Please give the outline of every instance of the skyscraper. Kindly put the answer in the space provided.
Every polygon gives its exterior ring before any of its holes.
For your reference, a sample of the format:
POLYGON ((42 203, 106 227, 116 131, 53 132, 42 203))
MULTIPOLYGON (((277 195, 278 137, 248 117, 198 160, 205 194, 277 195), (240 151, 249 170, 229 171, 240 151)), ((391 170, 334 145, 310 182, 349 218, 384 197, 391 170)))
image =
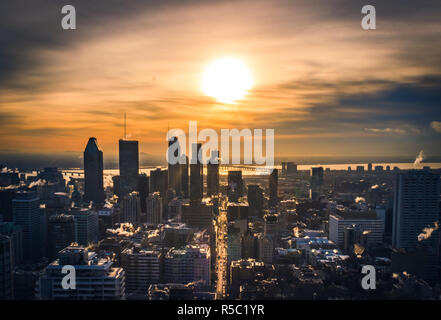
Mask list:
POLYGON ((432 283, 439 278, 439 259, 440 237, 437 223, 439 223, 439 206, 440 184, 439 175, 428 172, 424 170, 412 170, 408 172, 397 174, 395 188, 394 197, 392 243, 395 248, 404 249, 399 251, 392 251, 392 272, 399 273, 405 271, 432 283))
POLYGON ((68 215, 61 214, 57 215, 52 215, 49 219, 48 229, 49 259, 56 259, 60 251, 68 246, 73 242, 75 242, 76 237, 75 222, 74 217, 68 215))
POLYGON ((310 192, 310 196, 312 200, 318 200, 321 194, 323 183, 323 167, 313 167, 315 168, 311 168, 311 175, 310 186, 311 184, 310 192))
POLYGON ((12 201, 14 222, 23 228, 23 257, 25 261, 34 261, 40 258, 40 250, 41 248, 40 243, 41 239, 40 232, 41 227, 39 199, 34 191, 28 192, 22 191, 17 193, 16 198, 12 201))
POLYGON ((139 194, 141 209, 141 213, 145 214, 146 212, 146 199, 149 194, 149 181, 150 183, 149 177, 145 174, 140 174, 138 177, 137 191, 139 194))
POLYGON ((261 189, 259 185, 248 185, 248 191, 247 196, 249 205, 250 215, 255 216, 261 216, 263 207, 263 192, 262 187, 261 189))
POLYGON ((10 188, 6 189, 0 190, 0 213, 3 217, 3 221, 6 222, 12 222, 13 220, 12 200, 14 199, 15 195, 18 190, 18 188, 10 188))
POLYGON ((137 192, 134 191, 130 193, 123 196, 120 203, 121 211, 120 216, 121 222, 138 223, 141 211, 141 205, 139 195, 137 192))
POLYGON ((23 227, 19 226, 12 222, 0 222, 0 235, 8 236, 11 242, 11 247, 12 263, 14 267, 21 264, 23 261, 23 227))
MULTIPOLYGON (((168 170, 168 184, 169 188, 175 190, 176 194, 179 195, 181 194, 181 179, 180 174, 181 170, 180 165, 177 161, 174 165, 172 162, 172 158, 179 159, 180 155, 180 146, 173 151, 173 154, 169 153, 168 170)), ((177 137, 173 137, 169 140, 168 145, 170 149, 173 144, 179 144, 177 137)))
POLYGON ((130 298, 141 298, 145 299, 150 285, 160 283, 161 269, 162 265, 160 252, 148 250, 135 246, 134 247, 125 249, 121 254, 121 265, 125 272, 126 294, 133 296, 130 298))
POLYGON ((76 241, 78 244, 87 246, 90 243, 97 243, 99 235, 98 217, 98 213, 92 210, 85 208, 73 208, 67 212, 67 214, 73 216, 75 221, 76 233, 76 241))
POLYGON ((159 224, 163 222, 163 215, 162 200, 160 195, 158 191, 154 193, 149 195, 146 201, 146 222, 149 223, 155 224, 159 224))
MULTIPOLYGON (((418 236, 423 233, 425 227, 433 227, 435 222, 439 221, 439 206, 440 184, 439 175, 421 170, 412 170, 406 173, 401 173, 396 176, 396 181, 394 197, 393 224, 393 247, 408 249, 416 246, 422 239, 418 236)), ((439 231, 434 231, 426 241, 434 251, 437 251, 439 246, 439 231)))
POLYGON ((96 138, 90 137, 84 152, 84 187, 85 189, 84 198, 86 202, 92 201, 99 204, 104 202, 103 175, 103 153, 98 147, 96 138))
POLYGON ((242 171, 238 170, 240 171, 228 171, 228 189, 227 191, 228 201, 233 202, 238 202, 239 200, 243 195, 243 191, 244 185, 242 177, 242 171))
POLYGON ((0 296, 0 300, 12 299, 13 295, 12 276, 13 265, 12 262, 13 253, 12 251, 11 240, 8 236, 0 235, 0 296))
POLYGON ((192 203, 200 203, 203 197, 203 165, 200 160, 198 155, 199 155, 201 147, 200 143, 192 145, 192 162, 190 165, 190 199, 192 203))
POLYGON ((213 150, 211 154, 211 157, 209 162, 207 165, 207 196, 211 196, 217 194, 219 191, 219 165, 218 160, 219 154, 218 150, 213 150))
POLYGON ((189 167, 189 160, 187 156, 185 156, 185 163, 181 164, 180 165, 181 186, 182 193, 183 194, 181 194, 183 198, 189 198, 189 173, 188 175, 189 167))
POLYGON ((136 190, 137 186, 138 177, 139 171, 139 156, 138 141, 133 140, 129 140, 119 139, 119 159, 120 181, 120 191, 122 196, 126 194, 136 190))
POLYGON ((273 169, 270 175, 269 176, 269 206, 272 207, 277 205, 278 201, 278 169, 273 169))

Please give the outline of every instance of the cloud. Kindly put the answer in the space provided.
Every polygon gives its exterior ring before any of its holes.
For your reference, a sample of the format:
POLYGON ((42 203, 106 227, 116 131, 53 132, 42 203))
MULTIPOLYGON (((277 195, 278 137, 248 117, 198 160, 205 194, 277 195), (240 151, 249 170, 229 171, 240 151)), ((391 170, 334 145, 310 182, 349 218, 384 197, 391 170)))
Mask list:
POLYGON ((432 121, 430 124, 431 128, 436 131, 436 132, 441 133, 441 122, 439 121, 432 121))
POLYGON ((9 13, 0 22, 0 90, 5 93, 0 97, 0 124, 10 126, 0 128, 0 135, 8 138, 1 142, 4 147, 33 151, 82 150, 89 135, 98 137, 106 155, 117 150, 117 140, 122 134, 122 113, 127 112, 129 133, 138 139, 151 154, 163 154, 165 130, 168 126, 186 128, 189 120, 198 120, 199 126, 218 128, 276 128, 277 151, 313 154, 321 152, 340 154, 358 153, 361 144, 363 152, 383 154, 389 152, 400 154, 410 148, 403 135, 422 132, 413 142, 418 146, 412 151, 435 149, 436 141, 423 130, 432 119, 441 119, 439 104, 441 100, 441 65, 440 22, 437 15, 441 6, 439 1, 424 1, 424 5, 396 0, 373 3, 382 17, 382 25, 374 32, 364 32, 360 27, 362 1, 313 2, 280 0, 271 5, 264 1, 219 1, 187 0, 141 1, 101 0, 89 1, 71 0, 78 10, 77 30, 71 33, 60 29, 61 5, 50 1, 39 3, 29 0, 1 2, 0 11, 9 13), (198 89, 199 74, 205 63, 218 56, 230 53, 240 55, 250 64, 258 82, 243 103, 223 109, 213 99, 202 96, 198 89), (413 24, 408 22, 410 12, 413 24))
POLYGON ((402 134, 406 133, 406 131, 401 129, 393 128, 386 128, 382 129, 376 128, 365 128, 365 131, 367 131, 375 133, 393 133, 402 134))

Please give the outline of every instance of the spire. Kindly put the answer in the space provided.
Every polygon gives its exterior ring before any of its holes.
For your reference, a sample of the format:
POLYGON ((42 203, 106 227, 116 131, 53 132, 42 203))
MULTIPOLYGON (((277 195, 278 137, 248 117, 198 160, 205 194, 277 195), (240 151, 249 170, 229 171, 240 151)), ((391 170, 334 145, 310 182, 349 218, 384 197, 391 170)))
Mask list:
POLYGON ((127 136, 126 133, 126 112, 124 112, 124 138, 125 140, 127 136))

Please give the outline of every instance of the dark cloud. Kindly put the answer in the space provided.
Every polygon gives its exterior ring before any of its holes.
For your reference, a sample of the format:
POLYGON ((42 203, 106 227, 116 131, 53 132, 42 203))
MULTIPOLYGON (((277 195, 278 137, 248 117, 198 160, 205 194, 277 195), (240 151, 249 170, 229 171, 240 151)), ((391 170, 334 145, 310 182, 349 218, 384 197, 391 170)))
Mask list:
MULTIPOLYGON (((36 68, 45 62, 35 58, 35 53, 42 50, 56 50, 68 47, 93 35, 93 30, 97 29, 103 32, 114 32, 113 22, 126 19, 130 21, 129 16, 143 11, 150 12, 169 6, 176 6, 183 5, 183 1, 173 0, 174 1, 136 0, 127 1, 123 0, 71 0, 67 3, 49 0, 13 0, 15 1, 0 1, 0 87, 24 89, 28 90, 40 85, 38 81, 25 84, 19 81, 20 74, 36 68), (77 15, 77 29, 72 31, 64 31, 61 27, 61 9, 66 4, 75 6, 77 15)), ((190 5, 196 1, 186 0, 185 4, 190 5)))

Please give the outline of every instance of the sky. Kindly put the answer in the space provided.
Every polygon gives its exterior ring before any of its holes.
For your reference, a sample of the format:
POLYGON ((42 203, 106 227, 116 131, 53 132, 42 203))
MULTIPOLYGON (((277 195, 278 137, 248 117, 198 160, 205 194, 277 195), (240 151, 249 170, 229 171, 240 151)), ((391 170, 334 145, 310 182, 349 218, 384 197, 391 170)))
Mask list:
POLYGON ((118 141, 123 135, 123 112, 127 113, 127 136, 140 142, 141 162, 165 161, 167 128, 188 129, 188 121, 197 120, 199 128, 275 129, 275 155, 278 160, 332 159, 392 161, 396 159, 414 159, 422 149, 429 160, 441 160, 441 1, 360 1, 356 0, 314 1, 287 0, 265 1, 168 0, 154 1, 100 0, 90 1, 17 0, 0 2, 0 159, 30 159, 34 156, 50 159, 56 155, 79 160, 90 136, 96 137, 106 159, 111 162, 117 156, 118 141), (251 72, 255 84, 244 99, 232 104, 219 103, 215 98, 204 95, 201 88, 202 73, 212 61, 226 56, 242 60, 251 72), (377 15, 376 30, 365 31, 361 27, 361 8, 366 4, 375 5, 377 15), (61 9, 66 3, 76 7, 77 30, 63 30, 61 9))

